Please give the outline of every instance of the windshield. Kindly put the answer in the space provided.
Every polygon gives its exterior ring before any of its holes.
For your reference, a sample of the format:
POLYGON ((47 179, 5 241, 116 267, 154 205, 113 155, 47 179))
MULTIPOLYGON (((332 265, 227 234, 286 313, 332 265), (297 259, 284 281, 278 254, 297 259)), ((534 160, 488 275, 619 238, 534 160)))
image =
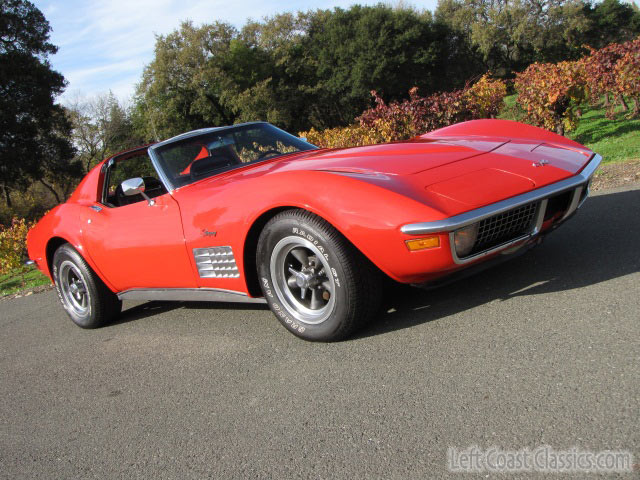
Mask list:
POLYGON ((177 188, 193 182, 219 173, 283 155, 318 148, 303 140, 267 123, 255 123, 221 128, 215 131, 181 138, 151 148, 152 155, 165 175, 172 188, 177 188))

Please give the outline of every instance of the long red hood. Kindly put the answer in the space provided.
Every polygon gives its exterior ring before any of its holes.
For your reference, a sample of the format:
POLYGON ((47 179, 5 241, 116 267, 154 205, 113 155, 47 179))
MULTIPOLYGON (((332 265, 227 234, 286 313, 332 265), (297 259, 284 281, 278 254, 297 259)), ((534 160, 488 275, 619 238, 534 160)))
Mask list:
POLYGON ((444 212, 452 214, 485 205, 563 180, 578 173, 586 164, 594 152, 567 139, 567 143, 550 142, 545 140, 503 138, 487 136, 471 136, 461 137, 449 136, 435 137, 427 135, 406 142, 342 149, 309 152, 283 161, 277 170, 316 170, 351 176, 383 187, 429 204, 444 212))
POLYGON ((490 153, 503 169, 516 168, 520 162, 529 167, 525 170, 531 176, 544 182, 547 175, 540 176, 541 170, 535 170, 534 163, 539 162, 563 170, 568 174, 574 174, 580 170, 593 153, 584 147, 580 148, 540 141, 511 139, 496 137, 457 138, 453 137, 430 139, 419 137, 411 141, 351 148, 313 151, 292 158, 286 169, 318 170, 351 173, 375 173, 389 175, 413 175, 464 160, 469 164, 482 163, 480 156, 490 153))

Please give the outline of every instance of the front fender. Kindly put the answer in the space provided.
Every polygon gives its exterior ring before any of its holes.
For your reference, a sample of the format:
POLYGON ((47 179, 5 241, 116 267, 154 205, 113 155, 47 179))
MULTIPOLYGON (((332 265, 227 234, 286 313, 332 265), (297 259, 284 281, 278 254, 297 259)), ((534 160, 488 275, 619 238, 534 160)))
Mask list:
POLYGON ((318 171, 282 172, 278 181, 282 186, 266 205, 246 218, 244 234, 246 238, 252 226, 268 211, 289 207, 305 209, 323 218, 341 233, 373 263, 390 277, 402 282, 410 282, 424 275, 425 270, 437 270, 446 268, 451 261, 447 235, 442 235, 440 247, 421 252, 409 252, 404 241, 415 237, 401 232, 400 228, 410 219, 421 218, 442 219, 447 216, 435 207, 401 193, 402 187, 392 189, 386 188, 357 175, 318 171), (284 185, 306 185, 307 187, 293 192, 284 185))

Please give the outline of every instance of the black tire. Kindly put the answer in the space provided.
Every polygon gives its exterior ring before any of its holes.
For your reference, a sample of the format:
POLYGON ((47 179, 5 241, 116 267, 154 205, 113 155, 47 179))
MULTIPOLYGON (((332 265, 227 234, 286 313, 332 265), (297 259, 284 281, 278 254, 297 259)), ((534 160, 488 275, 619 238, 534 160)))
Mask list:
POLYGON ((70 244, 64 244, 57 249, 54 255, 52 265, 52 273, 58 296, 66 312, 74 323, 83 328, 96 328, 104 325, 118 316, 121 310, 122 303, 118 298, 101 280, 93 271, 77 251, 70 244))
POLYGON ((379 308, 382 276, 381 272, 345 238, 325 220, 305 210, 287 210, 276 215, 266 224, 259 238, 257 250, 257 268, 262 291, 272 311, 283 325, 296 336, 312 341, 336 341, 346 338, 372 318, 379 308))

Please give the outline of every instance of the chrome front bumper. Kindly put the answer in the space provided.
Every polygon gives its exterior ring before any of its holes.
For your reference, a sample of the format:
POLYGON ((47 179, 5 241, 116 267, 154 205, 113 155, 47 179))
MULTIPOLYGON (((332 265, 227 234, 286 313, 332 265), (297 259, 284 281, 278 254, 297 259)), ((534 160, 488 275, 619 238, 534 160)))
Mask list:
POLYGON ((573 214, 587 198, 589 186, 592 177, 602 160, 601 155, 595 154, 580 173, 570 178, 505 200, 438 221, 409 224, 400 227, 403 233, 411 235, 420 235, 449 232, 452 256, 456 264, 461 264, 473 261, 501 250, 505 250, 520 243, 524 244, 529 239, 539 233, 542 226, 549 198, 561 193, 573 190, 569 205, 563 216, 555 223, 560 223, 573 214), (455 250, 454 235, 456 230, 494 216, 534 202, 539 202, 536 220, 528 232, 488 250, 459 259, 455 250))

